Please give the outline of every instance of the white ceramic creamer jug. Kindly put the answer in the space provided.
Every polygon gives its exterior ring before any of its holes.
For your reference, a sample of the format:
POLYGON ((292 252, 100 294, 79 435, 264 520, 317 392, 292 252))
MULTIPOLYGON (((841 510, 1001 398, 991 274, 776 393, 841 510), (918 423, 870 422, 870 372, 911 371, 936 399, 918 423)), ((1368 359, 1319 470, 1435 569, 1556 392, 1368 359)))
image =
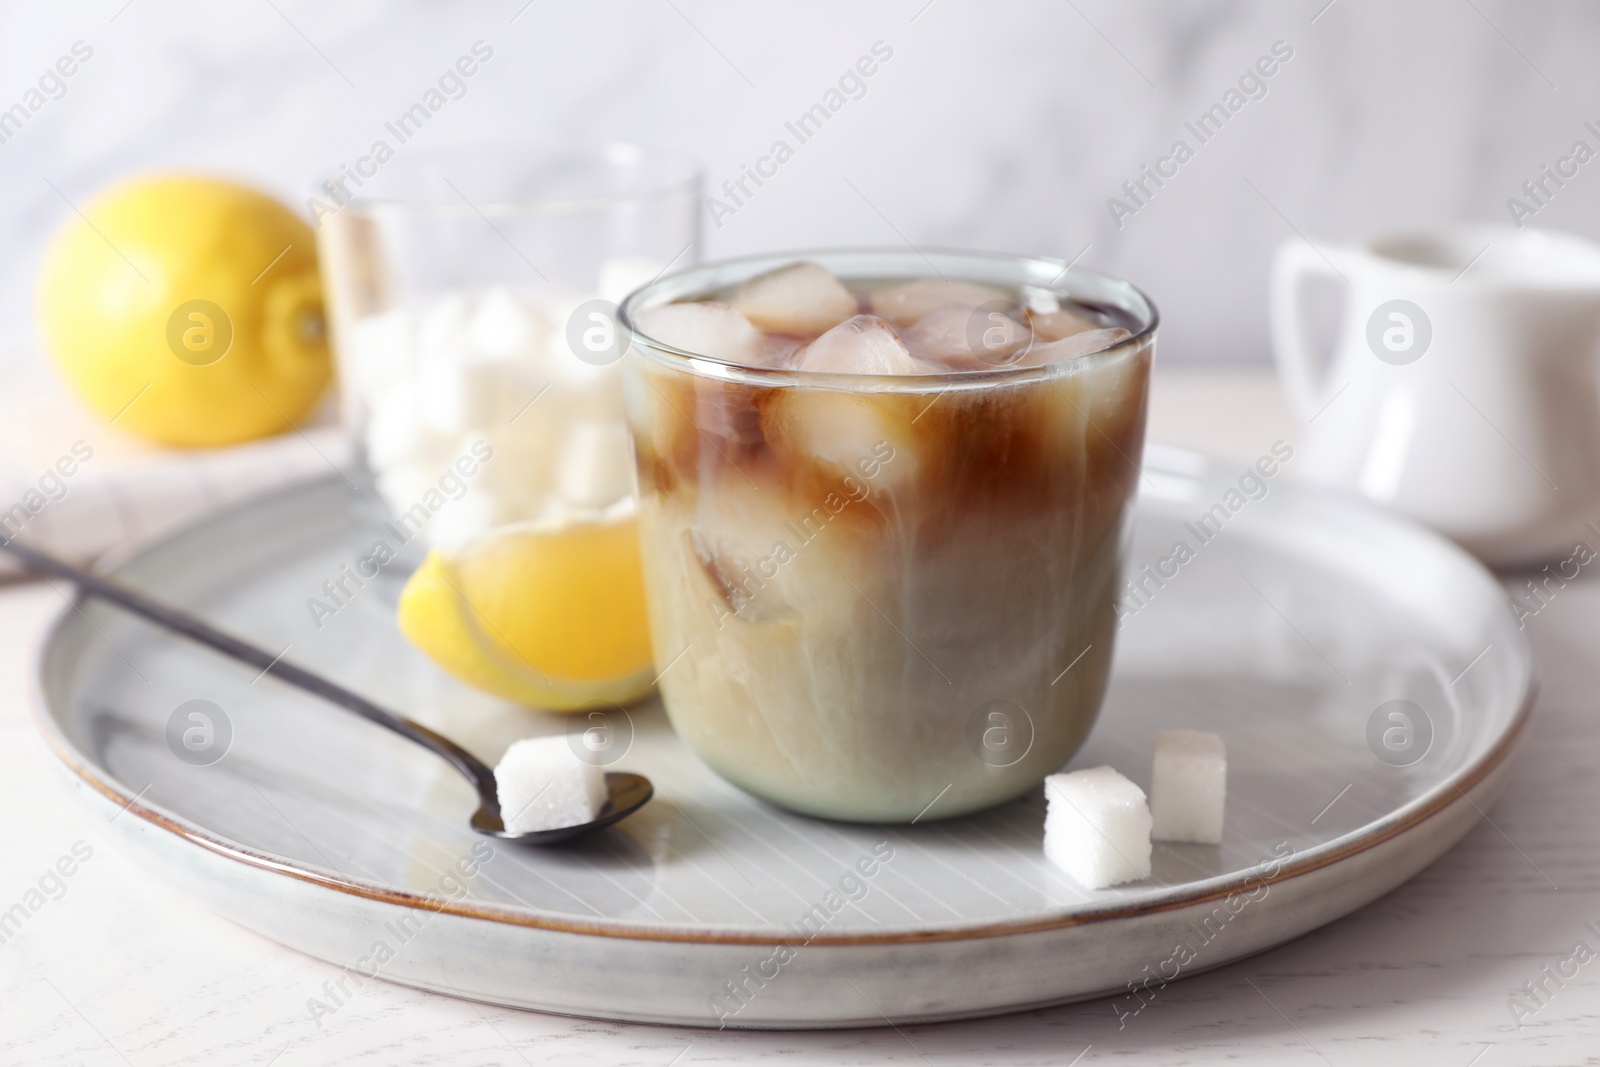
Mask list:
POLYGON ((1439 530, 1493 565, 1512 566, 1546 561, 1595 536, 1584 524, 1600 520, 1600 390, 1597 386, 1597 353, 1600 349, 1600 246, 1575 236, 1506 226, 1457 226, 1383 236, 1353 247, 1327 247, 1294 240, 1280 248, 1272 269, 1271 315, 1275 355, 1285 388, 1307 426, 1296 466, 1303 477, 1353 489, 1439 530), (1320 277, 1344 284, 1339 340, 1325 370, 1318 370, 1307 325, 1308 283, 1320 277))

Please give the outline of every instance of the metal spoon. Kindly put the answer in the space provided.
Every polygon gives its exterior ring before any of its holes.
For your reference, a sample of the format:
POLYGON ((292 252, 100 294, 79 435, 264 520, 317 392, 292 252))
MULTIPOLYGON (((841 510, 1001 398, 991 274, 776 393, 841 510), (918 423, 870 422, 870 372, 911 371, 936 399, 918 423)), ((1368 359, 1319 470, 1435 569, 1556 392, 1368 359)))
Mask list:
POLYGON ((442 757, 475 786, 481 804, 470 820, 473 829, 485 835, 533 844, 551 844, 571 839, 616 823, 644 805, 653 796, 653 786, 645 776, 623 772, 606 772, 608 799, 595 820, 555 829, 514 833, 505 830, 493 769, 456 743, 419 723, 388 711, 321 676, 287 662, 261 648, 216 629, 197 618, 154 601, 137 592, 25 546, 13 538, 0 540, 0 548, 23 562, 31 570, 74 582, 82 592, 106 600, 148 621, 255 668, 388 729, 442 757))

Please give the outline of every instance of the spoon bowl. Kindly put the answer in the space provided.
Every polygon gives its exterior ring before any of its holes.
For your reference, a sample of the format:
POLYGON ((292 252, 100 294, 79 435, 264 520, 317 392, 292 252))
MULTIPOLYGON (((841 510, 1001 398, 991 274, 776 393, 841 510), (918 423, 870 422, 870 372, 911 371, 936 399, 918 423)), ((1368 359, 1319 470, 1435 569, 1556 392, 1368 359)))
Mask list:
POLYGON ((653 786, 649 779, 639 774, 627 772, 607 772, 605 776, 608 798, 595 819, 581 824, 544 830, 513 833, 505 830, 497 799, 492 805, 486 802, 472 815, 471 824, 475 830, 488 836, 542 845, 562 842, 614 824, 637 810, 653 797, 653 786))

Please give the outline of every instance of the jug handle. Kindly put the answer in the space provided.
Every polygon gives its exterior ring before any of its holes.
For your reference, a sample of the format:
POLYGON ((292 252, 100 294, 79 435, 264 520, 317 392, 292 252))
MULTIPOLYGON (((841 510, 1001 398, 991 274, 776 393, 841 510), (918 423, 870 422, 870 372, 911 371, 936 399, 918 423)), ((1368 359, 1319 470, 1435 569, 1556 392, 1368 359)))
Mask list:
POLYGON ((1327 382, 1319 378, 1306 321, 1304 298, 1308 282, 1314 279, 1348 280, 1335 264, 1342 256, 1337 249, 1325 254, 1306 240, 1291 240, 1280 246, 1274 258, 1271 274, 1270 322, 1273 353, 1283 387, 1303 422, 1319 414, 1326 401, 1327 382))

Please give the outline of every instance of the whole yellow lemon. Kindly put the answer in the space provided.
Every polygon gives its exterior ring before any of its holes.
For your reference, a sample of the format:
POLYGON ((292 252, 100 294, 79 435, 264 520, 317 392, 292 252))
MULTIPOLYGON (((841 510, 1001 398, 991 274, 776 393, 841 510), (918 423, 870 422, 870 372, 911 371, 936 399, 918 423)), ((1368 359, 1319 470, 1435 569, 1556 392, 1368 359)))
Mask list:
POLYGON ((195 447, 231 444, 285 431, 312 412, 332 377, 313 231, 283 204, 259 192, 225 180, 194 176, 156 176, 136 179, 110 189, 73 214, 53 240, 41 269, 38 295, 41 324, 49 350, 65 378, 91 407, 126 430, 163 444, 195 447))

